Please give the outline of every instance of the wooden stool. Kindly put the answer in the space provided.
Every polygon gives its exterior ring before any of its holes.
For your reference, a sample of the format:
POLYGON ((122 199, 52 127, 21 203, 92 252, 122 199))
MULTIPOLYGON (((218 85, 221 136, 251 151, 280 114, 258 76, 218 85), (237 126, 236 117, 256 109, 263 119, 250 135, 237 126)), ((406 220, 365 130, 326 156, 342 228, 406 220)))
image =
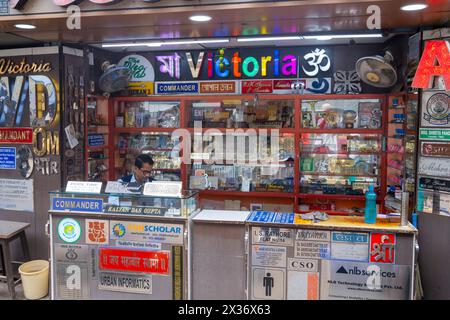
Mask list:
POLYGON ((30 256, 29 249, 26 237, 25 230, 31 224, 18 222, 0 220, 0 257, 2 264, 2 275, 0 275, 0 280, 6 281, 8 285, 8 289, 12 299, 16 299, 15 286, 21 282, 20 275, 18 280, 14 281, 14 273, 13 264, 21 264, 24 262, 12 261, 11 258, 10 244, 14 239, 20 238, 23 254, 26 261, 30 261, 30 256))

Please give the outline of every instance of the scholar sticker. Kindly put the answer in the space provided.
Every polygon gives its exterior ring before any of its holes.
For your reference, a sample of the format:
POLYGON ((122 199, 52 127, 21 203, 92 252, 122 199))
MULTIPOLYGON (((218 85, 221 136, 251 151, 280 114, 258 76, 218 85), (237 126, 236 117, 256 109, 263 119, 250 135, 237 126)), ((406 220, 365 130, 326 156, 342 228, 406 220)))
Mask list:
POLYGON ((80 224, 75 220, 71 218, 66 218, 62 220, 61 220, 59 224, 58 225, 58 234, 60 238, 60 239, 67 243, 73 243, 79 240, 81 236, 81 232, 82 233, 80 224))

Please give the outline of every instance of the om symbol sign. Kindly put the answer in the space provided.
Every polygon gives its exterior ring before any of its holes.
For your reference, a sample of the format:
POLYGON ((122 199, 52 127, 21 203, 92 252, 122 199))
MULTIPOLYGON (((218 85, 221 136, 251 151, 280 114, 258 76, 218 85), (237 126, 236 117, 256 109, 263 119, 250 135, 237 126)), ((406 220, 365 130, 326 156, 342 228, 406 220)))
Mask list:
POLYGON ((308 70, 306 70, 304 66, 302 68, 306 75, 311 77, 315 76, 319 73, 319 69, 322 71, 327 71, 330 69, 331 65, 331 61, 327 54, 325 54, 325 50, 323 49, 316 48, 315 50, 305 55, 304 58, 312 68, 308 70))

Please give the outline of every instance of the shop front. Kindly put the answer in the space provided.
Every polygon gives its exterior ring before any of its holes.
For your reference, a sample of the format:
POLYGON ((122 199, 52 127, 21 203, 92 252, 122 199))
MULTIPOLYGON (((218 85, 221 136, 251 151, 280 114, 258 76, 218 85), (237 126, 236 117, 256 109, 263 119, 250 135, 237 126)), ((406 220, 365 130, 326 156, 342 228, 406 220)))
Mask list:
MULTIPOLYGON (((137 42, 143 30, 100 45, 97 38, 110 35, 112 30, 86 38, 85 31, 59 35, 66 39, 78 34, 83 40, 76 44, 0 51, 0 218, 32 223, 33 257, 50 259, 50 297, 57 300, 76 299, 185 300, 189 299, 308 300, 358 299, 407 300, 420 296, 417 286, 418 233, 415 213, 420 211, 427 233, 435 222, 431 212, 446 215, 445 189, 446 175, 445 112, 438 108, 448 103, 445 82, 436 81, 433 91, 420 92, 412 81, 428 33, 360 31, 340 41, 308 40, 306 34, 293 42, 245 42, 227 32, 206 33, 198 26, 199 35, 187 44, 173 36, 137 42), (139 155, 151 156, 150 171, 135 161, 139 155), (377 216, 375 224, 366 217, 371 207, 377 216), (139 173, 152 179, 138 182, 139 173), (368 38, 355 43, 357 36, 368 38)), ((106 3, 102 15, 93 1, 78 2, 90 30, 93 17, 103 18, 117 12, 146 12, 152 20, 156 13, 185 15, 198 5, 182 10, 185 1, 149 3, 106 3)), ((46 3, 49 20, 58 21, 71 1, 46 3)), ((11 9, 8 20, 27 12, 31 15, 42 15, 41 9, 24 2, 11 9)), ((239 7, 211 1, 212 13, 221 5, 228 15, 239 7)), ((41 42, 54 36, 51 31, 36 36, 41 42)), ((442 39, 448 39, 448 30, 442 28, 442 39)), ((263 9, 273 5, 263 1, 263 9)), ((290 8, 284 2, 279 10, 290 8)))

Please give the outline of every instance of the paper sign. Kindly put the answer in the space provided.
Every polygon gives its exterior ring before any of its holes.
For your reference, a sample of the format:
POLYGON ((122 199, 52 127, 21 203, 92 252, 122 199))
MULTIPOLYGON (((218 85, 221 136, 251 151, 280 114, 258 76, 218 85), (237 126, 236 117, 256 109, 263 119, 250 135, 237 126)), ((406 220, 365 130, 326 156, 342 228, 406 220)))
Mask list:
POLYGON ((153 196, 176 197, 181 197, 182 185, 182 181, 165 181, 163 182, 149 182, 145 183, 144 188, 143 195, 148 196, 153 196))
POLYGON ((23 211, 32 212, 34 211, 33 183, 33 179, 28 180, 8 179, 0 179, 0 209, 19 211, 23 211))
POLYGON ((83 193, 96 194, 100 194, 102 186, 102 182, 96 182, 76 181, 68 181, 66 188, 66 192, 83 193))
POLYGON ((123 292, 133 293, 140 294, 145 294, 152 295, 152 275, 130 274, 115 273, 105 272, 100 272, 99 277, 98 289, 103 290, 123 292))
POLYGON ((6 169, 15 170, 16 168, 16 148, 2 147, 0 147, 0 169, 6 169))
POLYGON ((286 268, 286 247, 273 246, 253 245, 252 248, 252 264, 255 266, 260 266, 275 267, 286 268))
POLYGON ((286 277, 284 269, 258 268, 253 268, 251 276, 252 278, 252 299, 277 300, 284 300, 285 298, 286 277))
POLYGON ((137 242, 139 241, 127 241, 117 240, 116 242, 116 246, 119 247, 124 247, 138 249, 142 249, 148 251, 161 251, 161 243, 137 242))
POLYGON ((331 251, 331 259, 340 260, 360 261, 367 262, 369 255, 369 234, 365 233, 337 232, 332 232, 331 251))
POLYGON ((73 124, 71 124, 65 128, 65 132, 71 149, 74 149, 79 143, 78 139, 77 139, 75 130, 73 124))
POLYGON ((287 290, 287 300, 319 300, 319 273, 315 272, 314 273, 302 272, 288 271, 287 290))
POLYGON ((293 230, 289 229, 279 228, 265 228, 253 227, 252 230, 252 242, 254 243, 269 244, 276 245, 293 246, 293 230))

